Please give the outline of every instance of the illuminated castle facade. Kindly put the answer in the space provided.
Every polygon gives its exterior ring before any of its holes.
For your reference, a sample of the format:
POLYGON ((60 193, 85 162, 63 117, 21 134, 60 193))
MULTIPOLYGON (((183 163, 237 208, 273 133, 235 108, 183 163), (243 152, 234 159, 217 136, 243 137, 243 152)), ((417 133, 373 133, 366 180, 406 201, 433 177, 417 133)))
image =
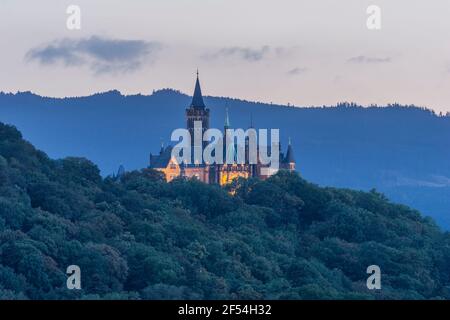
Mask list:
MULTIPOLYGON (((206 183, 224 185, 231 183, 234 179, 256 177, 261 179, 265 179, 276 172, 267 173, 271 170, 260 170, 269 167, 257 161, 257 164, 250 164, 249 157, 248 138, 246 138, 245 153, 245 162, 241 164, 237 163, 229 164, 216 164, 196 163, 186 164, 177 162, 176 158, 172 156, 172 146, 162 147, 158 155, 154 155, 150 154, 150 163, 149 167, 164 173, 165 177, 168 182, 178 177, 190 178, 194 178, 206 183)), ((202 123, 202 135, 209 127, 210 111, 206 106, 203 99, 198 72, 192 101, 190 105, 186 110, 186 124, 192 138, 194 135, 194 125, 197 120, 202 123)), ((289 143, 286 154, 282 154, 280 146, 278 148, 280 163, 280 169, 295 171, 295 162, 293 150, 290 141, 289 143)), ((230 123, 227 109, 224 127, 224 141, 223 145, 225 146, 227 128, 230 129, 230 123)), ((205 141, 202 147, 205 148, 205 141)))

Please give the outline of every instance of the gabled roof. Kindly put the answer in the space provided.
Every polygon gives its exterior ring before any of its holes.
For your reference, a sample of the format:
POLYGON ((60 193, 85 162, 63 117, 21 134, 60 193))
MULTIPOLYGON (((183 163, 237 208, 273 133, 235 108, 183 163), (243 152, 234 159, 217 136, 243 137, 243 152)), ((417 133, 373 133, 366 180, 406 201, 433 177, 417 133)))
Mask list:
POLYGON ((166 168, 170 161, 172 156, 172 146, 168 146, 167 148, 161 150, 160 154, 158 155, 154 155, 150 154, 150 168, 166 168))

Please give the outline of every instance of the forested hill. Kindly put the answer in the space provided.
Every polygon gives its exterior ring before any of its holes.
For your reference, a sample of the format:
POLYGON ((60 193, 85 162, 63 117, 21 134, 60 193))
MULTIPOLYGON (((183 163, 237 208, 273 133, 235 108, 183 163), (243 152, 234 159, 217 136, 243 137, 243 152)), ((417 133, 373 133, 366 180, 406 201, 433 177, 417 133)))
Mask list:
POLYGON ((302 179, 299 175, 282 172, 264 182, 255 180, 241 181, 232 186, 236 193, 233 197, 225 190, 193 181, 177 180, 167 185, 156 171, 149 170, 129 172, 119 181, 101 177, 98 168, 90 161, 80 158, 50 159, 21 138, 21 134, 14 128, 0 124, 0 298, 61 299, 71 298, 110 299, 321 299, 326 298, 397 299, 450 298, 450 236, 439 230, 431 220, 404 206, 390 203, 382 194, 330 188, 321 188, 302 179), (382 289, 375 292, 366 288, 366 267, 379 264, 382 272, 382 289), (80 265, 82 289, 71 291, 66 288, 66 268, 70 265, 80 265))
MULTIPOLYGON (((252 116, 255 128, 280 128, 283 149, 291 136, 298 170, 304 178, 319 185, 368 190, 375 188, 386 194, 388 198, 411 206, 432 217, 444 228, 450 229, 450 116, 439 116, 424 108, 398 106, 365 108, 350 104, 341 104, 336 107, 316 108, 303 108, 259 103, 219 97, 205 97, 205 102, 211 110, 211 125, 216 128, 223 128, 225 106, 228 105, 231 123, 233 128, 248 128, 252 116)), ((128 171, 148 167, 149 152, 159 152, 162 139, 167 144, 173 130, 185 126, 185 109, 190 103, 190 97, 174 90, 162 90, 149 95, 136 95, 124 96, 117 90, 85 97, 59 99, 42 97, 28 92, 13 94, 0 94, 0 121, 15 125, 23 134, 25 138, 53 158, 59 158, 74 155, 86 157, 98 165, 103 176, 116 172, 121 163, 128 171)))

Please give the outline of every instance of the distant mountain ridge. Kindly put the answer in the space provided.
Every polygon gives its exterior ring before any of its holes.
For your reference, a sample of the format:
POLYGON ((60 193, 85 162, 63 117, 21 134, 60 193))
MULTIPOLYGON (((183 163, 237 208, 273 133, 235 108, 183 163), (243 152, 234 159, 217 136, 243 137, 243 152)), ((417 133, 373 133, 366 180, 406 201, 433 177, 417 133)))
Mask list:
MULTIPOLYGON (((205 103, 211 110, 211 127, 222 128, 226 105, 229 109, 231 125, 236 128, 248 128, 252 116, 255 128, 280 128, 282 145, 287 145, 288 136, 292 138, 298 171, 307 179, 322 185, 368 190, 372 188, 378 189, 394 200, 410 205, 435 218, 442 227, 450 228, 450 117, 437 115, 430 110, 413 106, 365 107, 344 103, 334 107, 303 108, 253 102, 229 98, 205 96, 205 103)), ((162 141, 168 143, 173 129, 185 127, 185 109, 189 104, 191 97, 173 89, 163 89, 148 95, 133 95, 125 96, 116 90, 84 97, 64 98, 41 97, 30 92, 11 94, 0 93, 0 121, 18 126, 25 138, 54 158, 58 158, 72 155, 84 156, 98 164, 103 175, 112 174, 122 163, 127 170, 147 167, 149 152, 158 153, 162 141)))

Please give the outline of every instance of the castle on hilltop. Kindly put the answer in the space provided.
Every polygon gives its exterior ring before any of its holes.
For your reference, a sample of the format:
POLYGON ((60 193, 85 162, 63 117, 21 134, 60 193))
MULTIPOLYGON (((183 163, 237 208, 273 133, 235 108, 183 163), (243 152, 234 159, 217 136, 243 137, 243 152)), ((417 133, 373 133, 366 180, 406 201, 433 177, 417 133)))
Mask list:
MULTIPOLYGON (((261 170, 270 166, 262 164, 258 159, 257 164, 250 164, 249 157, 248 137, 246 137, 245 146, 245 163, 239 163, 210 164, 204 163, 178 163, 177 159, 172 156, 173 147, 169 146, 165 148, 162 146, 158 155, 154 155, 150 154, 150 165, 148 167, 164 173, 167 183, 178 177, 191 178, 195 178, 205 183, 224 185, 231 183, 234 179, 256 177, 264 180, 277 171, 261 170)), ((203 99, 198 73, 191 105, 186 109, 186 116, 187 128, 192 137, 194 134, 194 123, 198 121, 202 123, 202 134, 209 129, 209 123, 210 111, 206 106, 203 99)), ((282 154, 280 144, 278 146, 280 169, 295 171, 295 162, 293 150, 290 140, 286 154, 282 154)), ((229 116, 227 109, 224 126, 224 141, 226 138, 226 133, 230 126, 229 116)), ((238 149, 235 145, 234 151, 238 149)), ((270 147, 268 147, 271 153, 270 147)))

